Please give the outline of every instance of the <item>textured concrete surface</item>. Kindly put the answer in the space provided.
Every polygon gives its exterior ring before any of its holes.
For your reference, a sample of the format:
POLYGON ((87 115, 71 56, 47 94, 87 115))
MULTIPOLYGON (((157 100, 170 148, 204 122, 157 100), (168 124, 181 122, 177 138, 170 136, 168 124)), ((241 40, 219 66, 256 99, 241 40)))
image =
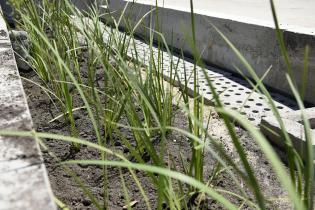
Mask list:
MULTIPOLYGON (((307 147, 305 137, 304 127, 300 111, 292 111, 281 115, 286 129, 292 141, 294 147, 301 156, 303 158, 305 158, 305 152, 307 147)), ((278 121, 274 116, 271 115, 266 117, 262 118, 260 128, 263 134, 271 141, 275 144, 280 145, 278 146, 284 147, 284 141, 281 135, 281 129, 280 125, 278 121)), ((315 108, 310 108, 305 110, 305 114, 306 118, 310 122, 311 126, 311 131, 313 150, 315 153, 315 108)))
MULTIPOLYGON (((194 9, 195 13, 208 16, 222 18, 229 19, 245 23, 259 25, 269 27, 273 27, 274 25, 272 14, 270 8, 270 1, 262 0, 219 0, 221 1, 213 0, 194 0, 194 9)), ((283 29, 294 32, 300 33, 301 31, 306 34, 315 34, 315 16, 314 14, 315 2, 310 0, 302 0, 298 1, 292 0, 276 0, 274 3, 276 7, 279 21, 283 29)), ((181 11, 190 12, 190 0, 136 0, 137 3, 148 5, 156 5, 156 1, 160 7, 178 10, 181 11)), ((125 1, 133 2, 133 0, 127 0, 125 1)))
MULTIPOLYGON (((268 1, 257 0, 253 1, 237 0, 230 1, 200 0, 202 1, 195 1, 196 45, 198 50, 201 54, 202 59, 210 63, 237 73, 235 66, 239 67, 245 75, 250 76, 237 57, 210 24, 212 23, 230 39, 254 68, 258 75, 262 76, 271 65, 272 69, 263 82, 269 86, 285 93, 292 95, 289 85, 285 77, 286 67, 280 52, 269 8, 268 1)), ((279 9, 279 17, 282 29, 284 27, 284 37, 291 61, 292 67, 294 71, 294 78, 299 87, 302 84, 304 49, 307 44, 312 49, 315 48, 314 24, 315 16, 313 12, 315 8, 314 2, 305 0, 297 2, 280 0, 275 4, 279 9)), ((168 44, 178 49, 182 49, 186 54, 192 54, 191 42, 191 16, 189 12, 189 1, 169 0, 164 1, 164 8, 160 0, 161 7, 154 11, 152 20, 149 15, 142 20, 142 25, 135 33, 145 37, 149 37, 149 32, 150 20, 155 29, 162 32, 168 44), (155 18, 158 14, 158 20, 155 18)), ((155 1, 151 0, 147 1, 142 0, 135 3, 130 1, 125 13, 125 20, 133 26, 147 13, 154 7, 155 1)), ((307 75, 307 90, 305 99, 309 102, 315 104, 314 90, 315 88, 315 51, 311 50, 309 62, 309 75, 307 75)), ((110 1, 109 8, 118 19, 126 5, 126 1, 120 0, 110 1)), ((120 26, 125 27, 124 20, 120 26)))
MULTIPOLYGON (((12 137, 0 136, 0 209, 7 210, 25 209, 29 210, 40 209, 51 210, 56 209, 53 198, 45 167, 43 163, 38 145, 34 138, 18 137, 12 137)), ((7 29, 3 20, 0 16, 0 130, 9 130, 30 131, 32 128, 32 122, 22 85, 17 68, 7 29)))
POLYGON ((100 5, 102 1, 103 3, 104 1, 102 0, 71 0, 71 2, 73 2, 76 7, 82 11, 84 11, 88 12, 90 8, 90 6, 95 5, 100 5))

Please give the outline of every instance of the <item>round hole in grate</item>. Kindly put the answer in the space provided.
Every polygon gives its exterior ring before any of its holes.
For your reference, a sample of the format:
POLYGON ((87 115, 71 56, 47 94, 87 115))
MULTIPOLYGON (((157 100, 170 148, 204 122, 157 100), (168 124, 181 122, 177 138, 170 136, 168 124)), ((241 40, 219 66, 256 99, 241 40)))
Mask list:
POLYGON ((259 99, 264 99, 264 98, 260 96, 259 99))
POLYGON ((244 105, 244 108, 250 108, 250 106, 248 105, 244 105))
POLYGON ((237 85, 232 85, 232 87, 237 87, 237 85))
POLYGON ((278 109, 283 109, 283 107, 281 106, 277 106, 278 109))
POLYGON ((237 110, 239 108, 235 107, 230 108, 233 110, 237 110))
POLYGON ((221 83, 214 83, 217 85, 221 85, 221 83))
POLYGON ((225 79, 221 78, 218 80, 222 81, 225 79))
POLYGON ((235 95, 241 95, 241 93, 235 93, 235 95))
POLYGON ((262 104, 260 103, 256 103, 257 106, 262 106, 262 104))
POLYGON ((253 113, 259 113, 259 111, 257 110, 252 110, 253 113))
POLYGON ((228 102, 224 102, 225 105, 230 105, 230 103, 228 102))
POLYGON ((194 84, 194 82, 189 82, 189 84, 194 84))
POLYGON ((246 115, 246 113, 244 112, 239 113, 242 115, 246 115))
POLYGON ((248 94, 253 93, 251 91, 247 91, 244 93, 248 94))
POLYGON ((237 101, 235 102, 237 103, 241 103, 243 102, 239 100, 237 101))
POLYGON ((226 81, 225 84, 230 84, 232 82, 226 81))
POLYGON ((255 118, 249 117, 251 118, 248 118, 249 121, 255 121, 255 118))
POLYGON ((271 111, 271 109, 269 108, 264 108, 264 111, 271 111))
POLYGON ((238 90, 244 90, 244 88, 238 88, 238 90))
POLYGON ((209 92, 207 92, 205 93, 211 95, 213 93, 209 92))
POLYGON ((231 89, 227 90, 230 92, 234 92, 235 91, 231 89))
POLYGON ((224 96, 229 97, 231 96, 228 94, 224 94, 224 96))
POLYGON ((222 86, 223 90, 224 89, 228 88, 226 86, 222 86))
POLYGON ((253 101, 255 100, 251 98, 249 99, 247 100, 249 101, 253 101))

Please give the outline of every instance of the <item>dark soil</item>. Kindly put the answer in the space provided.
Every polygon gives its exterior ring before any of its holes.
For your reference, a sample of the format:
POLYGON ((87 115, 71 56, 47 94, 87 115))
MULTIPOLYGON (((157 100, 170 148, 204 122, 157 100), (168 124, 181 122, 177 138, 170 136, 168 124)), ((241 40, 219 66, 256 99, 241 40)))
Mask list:
MULTIPOLYGON (((238 134, 247 153, 256 175, 262 187, 264 195, 271 200, 270 209, 289 209, 288 203, 284 198, 286 194, 280 187, 275 175, 272 171, 268 162, 250 136, 243 129, 238 128, 238 134)), ((92 202, 88 197, 73 179, 47 151, 43 150, 44 161, 46 166, 53 191, 56 197, 66 204, 71 209, 96 209, 92 202)), ((49 123, 49 121, 59 115, 60 111, 56 109, 43 90, 39 87, 29 82, 24 81, 24 86, 36 130, 40 132, 44 132, 55 133, 65 135, 70 135, 70 125, 64 122, 62 118, 53 122, 49 123)), ((103 171, 101 167, 89 165, 71 165, 70 167, 73 171, 84 183, 84 184, 98 201, 102 205, 104 201, 104 188, 103 171)), ((62 141, 50 140, 44 140, 50 151, 62 160, 83 159, 99 159, 100 155, 97 150, 82 146, 79 152, 71 152, 71 144, 62 141)), ((109 209, 122 209, 126 202, 122 185, 119 169, 111 167, 108 170, 108 201, 109 209)), ((177 132, 173 132, 167 136, 166 153, 173 157, 176 167, 181 170, 180 152, 189 163, 191 152, 189 142, 187 138, 177 132)), ((240 164, 238 157, 231 144, 231 140, 227 134, 224 125, 216 113, 212 113, 211 128, 214 137, 222 142, 227 152, 233 157, 235 157, 235 163, 240 164)), ((80 138, 88 140, 92 142, 97 143, 92 126, 85 111, 81 110, 75 112, 75 118, 80 138)), ((135 201, 139 202, 132 209, 147 209, 143 198, 137 186, 127 170, 121 170, 128 190, 130 201, 135 201)), ((156 209, 156 190, 147 174, 140 171, 136 171, 137 176, 146 192, 148 196, 153 209, 156 209)), ((211 183, 214 187, 240 194, 230 177, 226 172, 222 172, 211 183)), ((208 180, 216 166, 216 162, 207 151, 205 155, 205 164, 204 168, 205 180, 208 180)), ((188 127, 186 117, 180 109, 174 109, 174 126, 185 129, 188 127)), ((108 143, 108 148, 128 156, 129 152, 118 137, 114 134, 114 143, 108 143)), ((207 198, 204 204, 204 209, 224 209, 219 205, 210 198, 207 198)), ((132 144, 135 144, 132 133, 128 129, 122 128, 120 130, 132 144)), ((39 82, 37 75, 33 72, 21 75, 33 81, 39 82)), ((225 194, 234 204, 242 205, 242 200, 225 194)), ((74 93, 75 107, 82 106, 81 102, 74 93)), ((187 202, 191 204, 195 196, 191 198, 187 198, 187 202)), ((250 190, 246 188, 244 183, 244 190, 250 194, 250 190)), ((159 141, 155 141, 157 150, 159 145, 159 141)), ((126 123, 126 119, 122 118, 121 123, 126 123)), ((252 209, 244 205, 242 209, 252 209)), ((170 158, 165 157, 166 164, 170 158)))

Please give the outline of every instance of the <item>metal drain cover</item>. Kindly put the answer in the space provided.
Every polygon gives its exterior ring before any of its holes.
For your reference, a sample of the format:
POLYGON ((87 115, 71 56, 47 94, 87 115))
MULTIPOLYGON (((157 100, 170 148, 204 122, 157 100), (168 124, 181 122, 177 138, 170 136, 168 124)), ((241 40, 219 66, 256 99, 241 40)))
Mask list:
MULTIPOLYGON (((215 90, 219 95, 220 99, 224 105, 232 109, 237 110, 243 115, 247 117, 254 125, 259 126, 262 117, 272 115, 272 112, 267 101, 265 100, 265 96, 257 92, 253 91, 248 82, 227 72, 210 66, 205 66, 206 73, 210 79, 215 90)), ((194 83, 193 72, 194 68, 194 64, 175 55, 169 55, 166 51, 160 50, 160 55, 162 54, 163 59, 159 64, 163 70, 162 73, 165 80, 170 80, 174 81, 174 85, 182 86, 185 85, 185 77, 187 80, 187 85, 189 90, 189 94, 193 95, 194 83), (177 68, 171 73, 171 65, 173 65, 178 64, 177 68)), ((159 50, 156 46, 151 46, 140 40, 134 39, 129 37, 131 41, 127 53, 128 56, 133 57, 137 56, 140 61, 145 65, 150 66, 151 57, 152 55, 157 63, 159 50)), ((213 95, 211 92, 203 70, 200 66, 196 66, 197 76, 197 81, 198 93, 203 96, 207 104, 213 104, 213 95)), ((276 93, 272 93, 273 98, 275 98, 275 104, 279 110, 280 114, 283 114, 292 111, 297 108, 294 101, 276 93)), ((104 39, 108 40, 108 34, 104 34, 104 39)), ((127 36, 121 32, 116 32, 125 36, 127 36)))

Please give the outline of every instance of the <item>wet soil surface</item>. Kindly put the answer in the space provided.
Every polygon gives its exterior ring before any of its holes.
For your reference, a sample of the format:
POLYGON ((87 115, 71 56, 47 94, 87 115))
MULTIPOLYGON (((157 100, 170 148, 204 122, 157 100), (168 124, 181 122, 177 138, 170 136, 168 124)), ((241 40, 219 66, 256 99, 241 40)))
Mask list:
MULTIPOLYGON (((55 196, 63 202, 71 209, 97 209, 89 197, 85 194, 80 186, 74 180, 72 176, 68 174, 55 158, 50 155, 49 152, 53 153, 61 160, 91 160, 100 159, 100 155, 97 150, 84 146, 82 146, 79 152, 70 152, 71 144, 63 141, 51 140, 43 140, 49 149, 42 151, 44 160, 55 196)), ((122 209, 126 204, 121 176, 123 177, 128 191, 130 201, 138 201, 132 209, 148 209, 139 189, 131 176, 130 172, 125 170, 112 167, 108 167, 108 186, 106 187, 108 194, 108 199, 104 199, 104 189, 103 170, 101 167, 90 165, 71 165, 70 167, 73 171, 82 181, 86 187, 102 206, 105 200, 107 200, 109 209, 122 209)), ((262 188, 264 194, 271 202, 268 209, 291 209, 285 198, 286 194, 280 186, 271 169, 270 165, 258 147, 250 136, 241 128, 237 128, 237 133, 245 149, 256 176, 262 188)), ((70 135, 70 125, 63 121, 63 117, 50 123, 49 121, 61 114, 60 110, 56 109, 48 96, 43 89, 32 83, 24 80, 23 83, 36 131, 53 133, 65 135, 70 135)), ((171 156, 176 166, 177 170, 182 170, 181 155, 185 161, 190 162, 191 151, 189 141, 186 137, 175 131, 167 135, 165 162, 169 165, 171 156)), ((212 136, 220 141, 229 155, 235 160, 236 164, 241 165, 239 158, 232 144, 229 136, 222 121, 216 113, 211 112, 210 130, 212 136)), ((75 111, 75 122, 79 133, 79 137, 97 144, 97 141, 91 123, 87 114, 84 110, 75 111)), ((232 192, 241 195, 239 191, 228 174, 224 170, 210 182, 211 185, 216 188, 232 192)), ((149 199, 152 209, 156 209, 156 190, 147 174, 141 171, 135 171, 135 172, 145 191, 149 199)), ((210 153, 206 151, 204 163, 204 176, 205 180, 209 180, 215 170, 217 163, 210 153)), ((130 150, 124 146, 123 142, 117 135, 113 135, 114 137, 113 141, 107 143, 107 147, 128 157, 130 150)), ((175 107, 173 126, 187 130, 188 126, 187 120, 185 114, 179 109, 175 107)), ((206 198, 202 209, 224 209, 219 205, 210 198, 206 198)), ((131 131, 126 128, 120 128, 120 132, 129 140, 132 145, 136 145, 131 131)), ((40 84, 40 81, 35 72, 21 73, 22 76, 40 84)), ((223 193, 223 195, 236 204, 242 205, 243 201, 237 197, 223 193)), ((79 107, 83 105, 74 91, 74 101, 75 107, 79 107)), ((187 198, 187 203, 192 206, 191 209, 197 209, 197 207, 193 207, 195 195, 191 199, 187 198)), ((245 192, 252 194, 250 189, 246 188, 244 183, 241 182, 245 192)), ((127 120, 123 117, 119 122, 127 125, 127 120)), ((159 150, 159 141, 154 141, 156 149, 159 150)), ((241 209, 253 209, 244 204, 241 209)), ((151 163, 150 158, 147 158, 147 164, 151 163)), ((281 150, 276 150, 281 154, 281 150)), ((109 159, 115 159, 110 156, 109 159)), ((163 206, 167 209, 166 205, 163 206)))

